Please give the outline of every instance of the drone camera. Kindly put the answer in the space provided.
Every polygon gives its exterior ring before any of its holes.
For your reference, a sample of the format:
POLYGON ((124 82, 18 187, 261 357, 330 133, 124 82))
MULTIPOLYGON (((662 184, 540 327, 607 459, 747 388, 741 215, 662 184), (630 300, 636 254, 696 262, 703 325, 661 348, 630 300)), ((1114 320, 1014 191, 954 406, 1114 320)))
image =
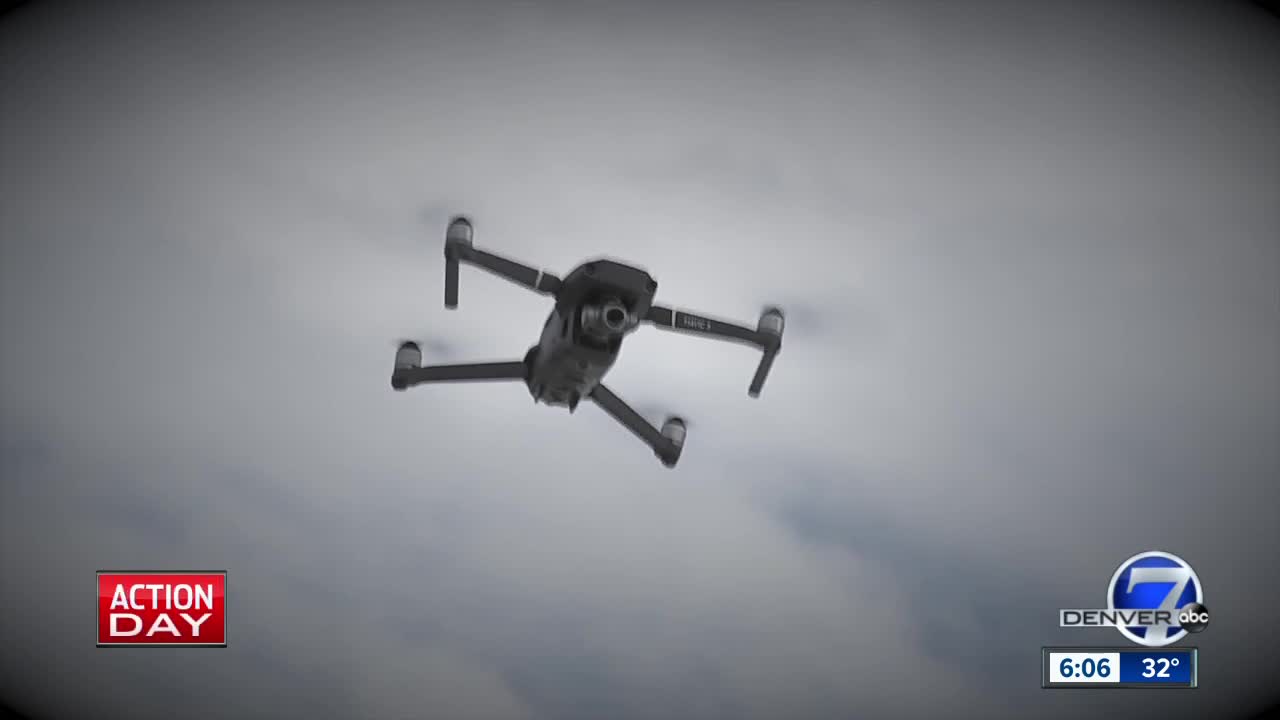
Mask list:
POLYGON ((583 307, 581 314, 582 327, 588 332, 597 336, 608 336, 622 333, 631 323, 631 315, 626 308, 620 301, 611 299, 600 303, 583 307))
POLYGON ((627 314, 625 309, 619 306, 610 306, 605 310, 604 315, 605 325, 612 330, 619 330, 626 326, 627 314))

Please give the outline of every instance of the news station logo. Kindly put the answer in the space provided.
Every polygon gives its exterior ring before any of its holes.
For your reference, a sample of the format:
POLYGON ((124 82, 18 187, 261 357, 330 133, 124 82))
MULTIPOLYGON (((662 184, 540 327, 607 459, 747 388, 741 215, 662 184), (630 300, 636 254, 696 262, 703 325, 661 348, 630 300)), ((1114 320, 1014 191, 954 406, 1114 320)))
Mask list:
POLYGON ((114 571, 97 571, 97 647, 179 646, 184 647, 226 647, 226 572, 114 571))
POLYGON ((1112 577, 1107 592, 1108 607, 1104 609, 1060 609, 1060 627, 1114 627, 1129 640, 1146 647, 1162 647, 1178 641, 1188 634, 1202 632, 1209 624, 1209 612, 1203 604, 1203 588, 1197 575, 1190 565, 1176 555, 1159 551, 1147 551, 1131 557, 1119 566, 1112 577))

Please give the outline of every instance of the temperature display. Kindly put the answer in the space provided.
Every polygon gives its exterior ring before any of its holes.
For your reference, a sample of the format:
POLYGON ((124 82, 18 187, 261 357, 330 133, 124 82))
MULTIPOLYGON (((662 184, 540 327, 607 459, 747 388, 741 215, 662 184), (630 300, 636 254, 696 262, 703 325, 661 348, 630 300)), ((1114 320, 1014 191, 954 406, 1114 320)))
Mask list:
POLYGON ((1187 658, 1188 653, 1184 651, 1159 651, 1139 653, 1125 653, 1121 655, 1121 682, 1144 683, 1191 684, 1193 677, 1194 660, 1187 658))
POLYGON ((1046 688, 1073 687, 1170 687, 1193 688, 1197 686, 1197 668, 1198 654, 1196 648, 1158 649, 1130 647, 1126 648, 1043 648, 1042 653, 1042 686, 1046 688))

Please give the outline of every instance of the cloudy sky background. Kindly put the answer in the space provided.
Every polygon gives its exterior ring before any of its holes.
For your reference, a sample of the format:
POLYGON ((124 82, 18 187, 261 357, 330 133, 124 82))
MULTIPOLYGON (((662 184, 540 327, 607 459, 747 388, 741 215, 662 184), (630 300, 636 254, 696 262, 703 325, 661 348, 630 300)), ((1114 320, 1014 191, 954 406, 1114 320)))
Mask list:
POLYGON ((1247 3, 929 3, 673 5, 365 3, 239 5, 41 3, 19 9, 0 22, 0 644, 0 698, 33 717, 170 717, 177 702, 187 717, 793 718, 1146 714, 1175 719, 1251 711, 1273 698, 1278 578, 1280 425, 1280 22, 1247 3), (535 339, 550 302, 476 270, 463 270, 459 311, 442 309, 442 230, 454 211, 474 216, 477 245, 561 273, 597 254, 636 262, 655 274, 662 302, 750 322, 768 301, 789 309, 785 348, 759 401, 744 393, 758 356, 741 347, 652 331, 632 336, 608 384, 653 419, 678 411, 692 423, 682 462, 673 472, 594 406, 569 414, 533 404, 522 386, 492 384, 389 390, 394 338, 424 338, 435 362, 518 359, 535 339), (1202 636, 1201 690, 1191 693, 1040 690, 1039 647, 1048 644, 1124 644, 1118 632, 1057 629, 1056 608, 1101 605, 1115 565, 1147 548, 1178 552, 1198 569, 1215 620, 1202 636), (89 607, 93 571, 118 567, 228 569, 230 644, 224 651, 98 651, 89 607))

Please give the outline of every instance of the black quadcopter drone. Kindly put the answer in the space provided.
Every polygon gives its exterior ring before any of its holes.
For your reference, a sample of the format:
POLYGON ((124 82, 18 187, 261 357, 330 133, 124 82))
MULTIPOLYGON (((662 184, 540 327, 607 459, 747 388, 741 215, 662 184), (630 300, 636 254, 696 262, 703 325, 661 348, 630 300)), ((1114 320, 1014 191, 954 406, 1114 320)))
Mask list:
POLYGON ((747 392, 757 398, 781 345, 785 317, 777 307, 765 308, 755 329, 653 304, 657 283, 646 271, 603 258, 582 264, 562 280, 554 275, 473 247, 473 228, 467 217, 452 218, 446 233, 444 253, 446 260, 445 307, 457 308, 460 263, 470 263, 541 294, 553 296, 556 303, 547 320, 540 339, 520 361, 423 366, 421 348, 414 342, 403 342, 397 350, 391 384, 397 392, 422 383, 465 381, 523 381, 536 402, 565 407, 572 413, 582 398, 590 399, 648 444, 666 467, 674 467, 680 457, 686 434, 686 424, 680 417, 667 417, 660 431, 600 382, 617 358, 623 338, 644 322, 666 330, 681 331, 745 343, 759 348, 764 353, 747 392))

